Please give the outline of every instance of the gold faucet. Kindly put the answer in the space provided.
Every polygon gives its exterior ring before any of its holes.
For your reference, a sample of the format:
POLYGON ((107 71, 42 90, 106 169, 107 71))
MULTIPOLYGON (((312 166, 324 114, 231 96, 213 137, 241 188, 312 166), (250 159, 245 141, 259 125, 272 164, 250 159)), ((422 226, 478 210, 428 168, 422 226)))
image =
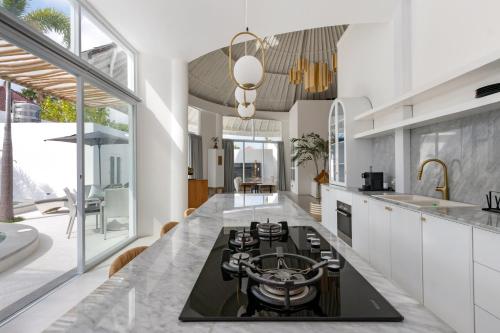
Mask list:
POLYGON ((441 165, 443 169, 444 177, 444 182, 443 186, 437 186, 435 190, 442 193, 442 198, 445 200, 449 200, 449 196, 448 177, 447 167, 446 165, 442 160, 438 159, 427 159, 420 164, 418 171, 417 179, 420 180, 422 179, 423 170, 425 165, 430 162, 435 162, 441 165))

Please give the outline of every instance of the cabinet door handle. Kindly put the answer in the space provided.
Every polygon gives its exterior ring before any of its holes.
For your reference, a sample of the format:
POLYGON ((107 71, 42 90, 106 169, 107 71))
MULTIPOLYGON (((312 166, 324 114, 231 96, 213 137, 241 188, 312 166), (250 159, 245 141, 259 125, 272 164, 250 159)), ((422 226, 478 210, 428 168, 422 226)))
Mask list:
POLYGON ((421 221, 423 222, 427 222, 427 219, 425 217, 421 217, 421 221))
POLYGON ((392 211, 392 208, 386 206, 385 209, 385 210, 390 211, 392 211))
POLYGON ((363 200, 363 201, 366 205, 367 201, 367 200, 363 200))

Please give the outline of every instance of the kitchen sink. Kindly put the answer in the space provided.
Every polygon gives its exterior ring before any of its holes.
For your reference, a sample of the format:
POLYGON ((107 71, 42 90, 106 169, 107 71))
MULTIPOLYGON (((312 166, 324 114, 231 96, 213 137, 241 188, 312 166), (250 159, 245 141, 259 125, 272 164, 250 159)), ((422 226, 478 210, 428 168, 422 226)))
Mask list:
POLYGON ((446 200, 439 199, 431 197, 424 196, 418 195, 407 195, 387 194, 382 195, 373 195, 373 197, 381 198, 390 201, 402 203, 411 206, 419 208, 426 207, 443 207, 447 208, 458 207, 475 207, 474 205, 446 200))

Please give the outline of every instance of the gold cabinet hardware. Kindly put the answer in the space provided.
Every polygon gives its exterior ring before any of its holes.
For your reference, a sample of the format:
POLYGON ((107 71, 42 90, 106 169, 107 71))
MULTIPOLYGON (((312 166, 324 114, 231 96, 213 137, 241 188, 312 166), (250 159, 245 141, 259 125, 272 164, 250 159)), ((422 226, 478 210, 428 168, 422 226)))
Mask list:
POLYGON ((392 211, 392 208, 391 207, 387 207, 386 205, 385 210, 390 211, 392 211))
POLYGON ((421 221, 423 222, 427 222, 427 219, 425 217, 421 217, 421 221))

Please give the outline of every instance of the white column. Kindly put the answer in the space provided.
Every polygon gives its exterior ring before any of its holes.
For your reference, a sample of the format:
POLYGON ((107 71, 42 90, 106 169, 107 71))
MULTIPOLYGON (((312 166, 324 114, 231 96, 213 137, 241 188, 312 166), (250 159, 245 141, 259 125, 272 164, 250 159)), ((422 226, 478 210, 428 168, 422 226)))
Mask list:
MULTIPOLYGON (((412 86, 412 47, 411 42, 412 38, 411 21, 411 0, 399 1, 395 10, 394 18, 395 32, 395 72, 395 96, 399 96, 411 90, 412 86)), ((411 178, 417 175, 411 175, 410 150, 410 130, 397 129, 395 133, 395 167, 396 191, 403 193, 410 193, 411 189, 411 178)), ((404 119, 412 117, 412 106, 403 106, 400 111, 404 119)))
POLYGON ((219 138, 220 142, 221 143, 222 143, 223 129, 223 117, 221 114, 217 113, 216 114, 216 136, 219 138))
POLYGON ((169 189, 170 195, 171 219, 180 221, 183 217, 183 211, 187 208, 188 202, 187 160, 188 106, 188 62, 181 59, 173 59, 171 62, 171 109, 172 116, 171 120, 175 123, 171 125, 172 130, 170 134, 171 138, 170 156, 171 170, 169 189))
POLYGON ((404 129, 396 129, 395 134, 395 172, 396 186, 395 191, 402 193, 410 193, 411 189, 411 178, 410 149, 410 130, 404 129))

